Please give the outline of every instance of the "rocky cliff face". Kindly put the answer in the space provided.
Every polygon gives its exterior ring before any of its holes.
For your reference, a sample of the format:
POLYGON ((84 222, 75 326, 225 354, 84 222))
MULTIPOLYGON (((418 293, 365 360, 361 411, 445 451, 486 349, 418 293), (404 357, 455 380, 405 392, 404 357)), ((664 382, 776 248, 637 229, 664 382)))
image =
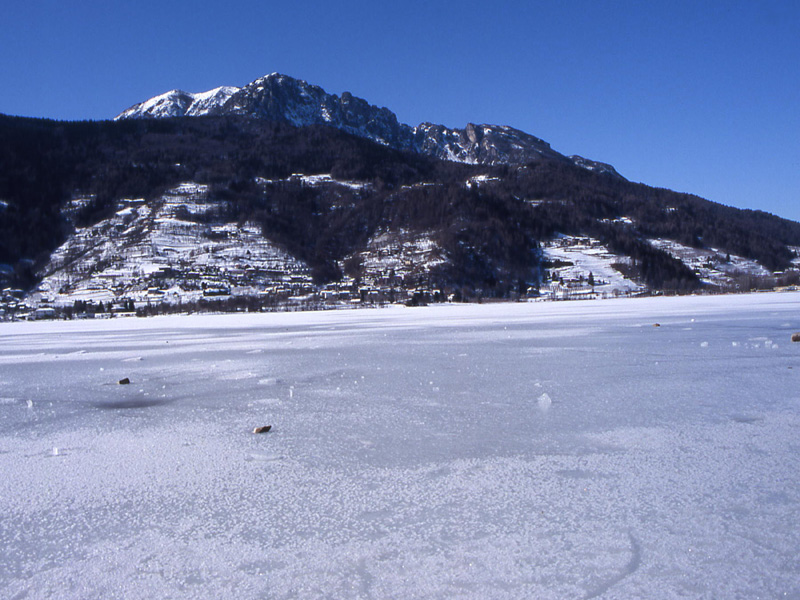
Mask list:
POLYGON ((441 125, 425 123, 414 128, 413 150, 443 159, 476 164, 522 164, 545 158, 556 160, 568 160, 564 156, 553 150, 547 142, 519 130, 506 126, 468 124, 465 129, 448 129, 441 125))
POLYGON ((142 118, 158 118, 211 115, 217 116, 237 115, 289 123, 296 126, 327 125, 396 149, 411 151, 446 160, 475 164, 522 164, 542 159, 570 162, 594 171, 620 177, 613 167, 577 156, 567 157, 553 150, 547 142, 524 132, 507 126, 469 124, 463 129, 450 129, 442 125, 426 123, 413 127, 399 122, 395 114, 387 108, 375 106, 347 92, 340 96, 329 94, 320 87, 274 72, 241 88, 223 87, 200 94, 192 94, 175 90, 138 104, 120 114, 117 119, 142 118))

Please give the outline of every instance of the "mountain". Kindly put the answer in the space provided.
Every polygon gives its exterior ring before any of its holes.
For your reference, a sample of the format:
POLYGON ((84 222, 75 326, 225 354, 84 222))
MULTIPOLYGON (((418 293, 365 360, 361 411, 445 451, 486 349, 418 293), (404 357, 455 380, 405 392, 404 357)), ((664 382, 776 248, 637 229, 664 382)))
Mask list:
POLYGON ((119 115, 116 119, 149 117, 152 118, 162 118, 188 116, 201 116, 206 114, 225 103, 239 88, 224 86, 203 93, 193 94, 178 90, 173 90, 161 95, 157 96, 135 106, 119 115))
POLYGON ((53 306, 65 313, 112 304, 141 311, 347 305, 380 302, 421 302, 444 299, 600 297, 646 293, 755 289, 800 283, 800 224, 762 212, 734 209, 690 195, 633 183, 615 175, 611 166, 577 156, 565 157, 537 138, 507 127, 469 125, 460 131, 426 123, 413 128, 400 124, 392 113, 344 93, 339 99, 303 82, 282 76, 269 76, 242 88, 218 88, 202 95, 175 91, 133 107, 115 121, 61 122, 0 115, 0 315, 24 314, 29 307, 53 306))
POLYGON ((116 120, 189 116, 244 116, 287 123, 296 126, 327 125, 396 149, 410 151, 441 159, 472 164, 523 164, 544 158, 570 162, 599 173, 620 177, 613 166, 578 157, 567 157, 553 150, 547 142, 519 130, 506 126, 469 124, 463 129, 450 129, 442 125, 423 123, 415 127, 400 123, 393 111, 375 106, 345 91, 341 97, 327 93, 321 88, 282 74, 272 73, 241 88, 226 87, 199 94, 192 94, 175 90, 135 105, 117 116, 116 120))

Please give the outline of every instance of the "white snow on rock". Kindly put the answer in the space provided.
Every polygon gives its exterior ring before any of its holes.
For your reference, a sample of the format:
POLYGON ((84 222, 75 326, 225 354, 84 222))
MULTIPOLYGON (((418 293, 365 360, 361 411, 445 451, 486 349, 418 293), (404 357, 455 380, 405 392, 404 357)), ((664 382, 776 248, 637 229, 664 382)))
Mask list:
POLYGON ((222 86, 205 92, 197 93, 190 93, 179 90, 173 90, 154 97, 136 105, 120 113, 114 120, 130 118, 158 118, 188 116, 195 116, 208 114, 216 107, 222 106, 239 88, 231 86, 222 86))
POLYGON ((207 114, 215 107, 220 106, 226 102, 231 96, 240 89, 232 86, 222 86, 211 90, 200 93, 192 94, 192 104, 187 108, 186 116, 202 115, 207 114))
POLYGON ((798 596, 800 475, 797 343, 765 351, 748 345, 749 339, 783 340, 799 328, 800 293, 630 299, 587 303, 514 303, 312 313, 182 316, 99 321, 25 322, 0 324, 0 397, 21 400, 0 403, 0 588, 7 598, 648 598, 774 598, 798 596), (535 399, 547 390, 559 409, 537 410, 535 399), (252 436, 253 427, 272 425, 268 434, 252 436), (116 385, 125 376, 133 385, 116 385))

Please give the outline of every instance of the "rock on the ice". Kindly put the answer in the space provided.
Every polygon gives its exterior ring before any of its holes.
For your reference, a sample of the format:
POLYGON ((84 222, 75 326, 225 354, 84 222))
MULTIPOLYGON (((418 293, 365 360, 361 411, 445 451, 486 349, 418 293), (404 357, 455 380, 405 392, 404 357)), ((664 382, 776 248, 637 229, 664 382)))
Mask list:
POLYGON ((800 342, 800 332, 797 332, 792 334, 791 339, 792 342, 800 342))
POLYGON ((258 427, 254 428, 253 433, 255 434, 266 433, 270 431, 271 427, 271 425, 265 425, 267 426, 258 427))

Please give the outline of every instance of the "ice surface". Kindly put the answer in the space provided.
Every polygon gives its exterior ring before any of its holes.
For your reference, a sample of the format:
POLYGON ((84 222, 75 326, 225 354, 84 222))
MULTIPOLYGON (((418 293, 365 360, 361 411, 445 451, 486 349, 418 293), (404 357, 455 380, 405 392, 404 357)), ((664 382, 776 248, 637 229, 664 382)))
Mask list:
POLYGON ((162 317, 103 321, 10 323, 0 326, 0 593, 3 598, 775 598, 800 596, 800 387, 799 344, 783 343, 800 325, 800 293, 736 296, 610 300, 593 302, 461 305, 318 313, 162 317), (273 425, 269 434, 252 435, 254 427, 273 425))

